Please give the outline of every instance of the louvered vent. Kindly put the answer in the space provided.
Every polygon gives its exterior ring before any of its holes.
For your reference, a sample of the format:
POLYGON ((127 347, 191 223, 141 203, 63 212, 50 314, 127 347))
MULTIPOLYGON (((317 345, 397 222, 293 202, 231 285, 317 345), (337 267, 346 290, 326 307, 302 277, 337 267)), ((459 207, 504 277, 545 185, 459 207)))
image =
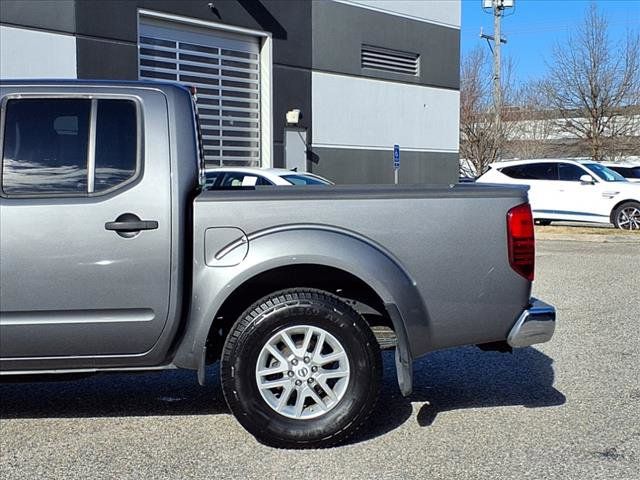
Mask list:
POLYGON ((365 45, 362 45, 361 56, 361 67, 369 69, 415 76, 419 75, 419 55, 414 53, 404 52, 365 45))
POLYGON ((149 79, 175 81, 197 87, 197 106, 201 129, 205 161, 208 166, 260 166, 260 122, 259 55, 257 46, 249 45, 248 51, 241 51, 237 44, 230 46, 224 44, 228 42, 224 37, 217 42, 214 36, 207 38, 206 44, 185 36, 187 41, 182 41, 179 29, 166 35, 160 35, 157 28, 150 28, 139 37, 139 77, 149 79))

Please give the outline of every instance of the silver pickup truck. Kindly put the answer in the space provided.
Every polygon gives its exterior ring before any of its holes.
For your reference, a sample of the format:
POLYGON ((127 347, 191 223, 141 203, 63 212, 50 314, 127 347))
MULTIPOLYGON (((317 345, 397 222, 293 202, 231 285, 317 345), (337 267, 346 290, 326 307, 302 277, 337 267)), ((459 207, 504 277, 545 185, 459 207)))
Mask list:
POLYGON ((366 422, 378 395, 382 372, 381 349, 394 347, 399 386, 404 396, 412 392, 412 360, 435 350, 473 344, 502 351, 548 341, 554 332, 555 308, 530 297, 534 268, 533 224, 525 188, 486 185, 266 187, 202 192, 203 157, 199 146, 198 121, 190 90, 164 83, 51 81, 45 82, 7 82, 0 84, 2 158, 0 212, 0 371, 3 375, 193 369, 203 384, 207 365, 219 361, 222 388, 230 409, 245 428, 264 443, 282 447, 318 447, 338 444, 366 422))

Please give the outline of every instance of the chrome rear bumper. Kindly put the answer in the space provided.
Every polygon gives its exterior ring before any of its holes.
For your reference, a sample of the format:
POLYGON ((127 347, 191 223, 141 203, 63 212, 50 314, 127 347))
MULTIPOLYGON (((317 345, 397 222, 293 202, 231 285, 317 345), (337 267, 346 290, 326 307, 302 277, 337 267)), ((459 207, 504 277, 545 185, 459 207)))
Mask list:
POLYGON ((530 307, 524 310, 512 328, 507 339, 507 343, 512 347, 526 347, 535 344, 547 342, 551 339, 555 329, 556 315, 556 311, 554 307, 533 297, 530 302, 530 307))

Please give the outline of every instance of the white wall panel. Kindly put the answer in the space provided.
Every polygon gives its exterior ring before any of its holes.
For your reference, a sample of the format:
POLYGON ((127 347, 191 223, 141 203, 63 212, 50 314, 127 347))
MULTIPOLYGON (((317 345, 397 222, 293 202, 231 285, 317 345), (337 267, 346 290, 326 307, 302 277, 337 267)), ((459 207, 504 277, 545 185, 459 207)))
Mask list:
POLYGON ((399 143, 405 149, 457 152, 459 135, 459 91, 355 77, 313 72, 312 77, 312 105, 313 145, 324 146, 388 149, 399 143))
MULTIPOLYGON (((335 0, 344 3, 357 4, 364 7, 388 13, 400 15, 415 19, 429 21, 459 28, 461 23, 461 0, 335 0)), ((477 0, 479 8, 480 0, 477 0)))
POLYGON ((0 26, 0 78, 7 79, 51 78, 77 78, 76 49, 76 39, 72 36, 4 26, 0 26))

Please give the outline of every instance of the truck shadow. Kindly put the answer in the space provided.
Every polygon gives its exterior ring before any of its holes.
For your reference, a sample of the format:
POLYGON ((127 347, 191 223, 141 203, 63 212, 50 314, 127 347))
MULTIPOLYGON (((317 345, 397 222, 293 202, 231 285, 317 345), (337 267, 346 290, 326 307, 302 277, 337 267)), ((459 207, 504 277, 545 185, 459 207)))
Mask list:
MULTIPOLYGON (((349 443, 356 443, 375 438, 399 427, 412 417, 415 404, 422 404, 417 414, 417 423, 425 428, 435 423, 439 414, 448 411, 482 407, 521 406, 532 408, 556 406, 565 404, 565 396, 554 388, 553 360, 534 348, 519 349, 513 355, 490 352, 483 352, 473 346, 430 354, 416 362, 414 369, 414 393, 406 399, 399 392, 396 380, 393 352, 384 352, 384 384, 380 400, 369 421, 349 443)), ((38 382, 23 383, 12 381, 0 383, 0 418, 67 418, 100 417, 203 415, 229 414, 220 386, 217 365, 208 370, 208 384, 203 387, 198 386, 194 372, 178 370, 140 374, 103 374, 70 381, 69 377, 41 378, 38 382)), ((22 382, 32 379, 21 377, 22 382)))
POLYGON ((535 348, 516 349, 512 354, 493 352, 484 352, 475 347, 466 347, 444 351, 434 352, 414 363, 414 392, 407 398, 402 397, 396 384, 393 352, 385 352, 385 386, 379 402, 367 425, 350 443, 355 443, 374 438, 393 430, 407 421, 413 414, 415 404, 422 404, 417 413, 417 423, 423 427, 428 427, 435 423, 439 414, 444 412, 474 408, 513 406, 532 408, 559 406, 566 402, 566 397, 553 386, 554 381, 553 360, 535 348))
POLYGON ((40 377, 29 383, 29 376, 15 379, 6 376, 0 384, 0 418, 62 418, 185 415, 205 415, 230 413, 222 394, 217 365, 208 370, 207 384, 203 387, 198 385, 194 371, 178 370, 133 374, 100 374, 82 377, 56 376, 40 377))

